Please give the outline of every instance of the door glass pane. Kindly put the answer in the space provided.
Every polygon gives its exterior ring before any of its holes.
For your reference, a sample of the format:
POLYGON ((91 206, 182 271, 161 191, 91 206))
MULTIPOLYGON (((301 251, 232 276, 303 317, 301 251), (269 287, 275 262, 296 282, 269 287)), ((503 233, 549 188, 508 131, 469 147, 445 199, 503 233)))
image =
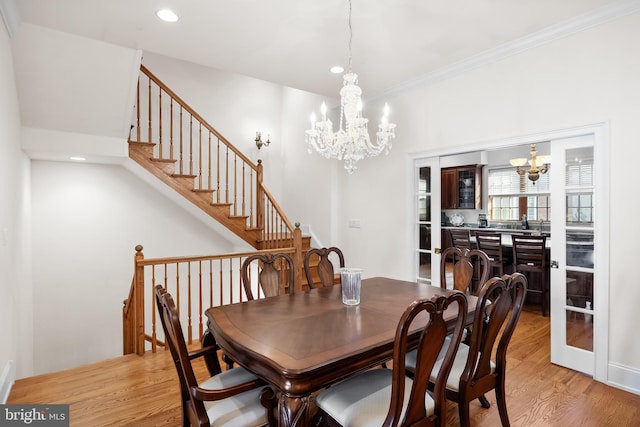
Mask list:
POLYGON ((417 210, 416 214, 417 220, 417 230, 418 245, 417 249, 418 265, 418 282, 431 283, 431 255, 432 237, 431 220, 432 222, 431 203, 432 199, 431 192, 431 167, 418 167, 417 200, 417 210))
POLYGON ((594 268, 594 260, 593 256, 594 250, 594 235, 593 230, 567 230, 566 235, 566 261, 567 267, 575 267, 594 268))
POLYGON ((431 268, 432 262, 430 253, 419 252, 418 257, 419 255, 419 275, 418 282, 431 284, 431 268))
POLYGON ((589 351, 593 351, 593 315, 584 313, 567 310, 566 313, 566 345, 589 351))
POLYGON ((566 288, 567 306, 582 308, 590 310, 594 310, 593 303, 593 273, 589 272, 575 271, 567 271, 566 282, 566 288))
POLYGON ((580 148, 566 150, 566 167, 565 184, 568 186, 593 186, 593 147, 582 147, 580 148))
POLYGON ((431 247, 431 229, 430 225, 426 224, 419 224, 419 249, 422 250, 430 251, 431 247))
POLYGON ((431 186, 430 167, 420 167, 419 170, 419 184, 418 188, 421 193, 431 193, 431 186))
POLYGON ((574 191, 572 192, 567 192, 566 199, 566 211, 567 225, 580 225, 593 226, 593 211, 594 207, 593 198, 593 193, 590 191, 574 191))
POLYGON ((422 195, 418 195, 418 221, 431 221, 431 195, 426 195, 420 194, 422 195))

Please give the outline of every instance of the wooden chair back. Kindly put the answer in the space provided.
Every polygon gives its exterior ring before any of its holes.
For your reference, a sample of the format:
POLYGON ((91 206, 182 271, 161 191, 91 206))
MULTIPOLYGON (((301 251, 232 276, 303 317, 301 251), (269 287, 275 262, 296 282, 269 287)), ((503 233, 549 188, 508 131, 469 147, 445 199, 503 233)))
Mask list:
MULTIPOLYGON (((187 348, 177 310, 173 298, 161 285, 157 285, 155 289, 156 303, 165 335, 165 342, 170 351, 179 378, 183 415, 183 425, 202 426, 209 426, 210 422, 204 402, 224 399, 257 388, 266 384, 263 380, 257 379, 240 384, 218 389, 204 389, 200 387, 192 366, 191 360, 209 353, 217 354, 217 345, 189 352, 187 348)), ((268 399, 274 399, 264 394, 265 398, 261 398, 267 414, 267 403, 272 404, 268 399)), ((221 372, 219 361, 217 375, 221 372)))
POLYGON ((474 249, 471 242, 470 231, 467 229, 457 228, 455 229, 451 229, 449 230, 451 241, 452 246, 455 247, 461 248, 474 249))
POLYGON ((502 234, 498 232, 476 232, 476 240, 478 249, 484 252, 489 257, 491 270, 492 271, 491 276, 496 276, 501 277, 504 273, 504 264, 502 242, 502 234))
POLYGON ((322 287, 333 286, 334 284, 335 276, 334 265, 330 258, 331 254, 335 254, 337 256, 340 268, 345 267, 345 261, 342 251, 336 247, 331 247, 327 248, 313 248, 306 252, 303 262, 305 274, 309 288, 312 289, 318 285, 314 283, 313 264, 317 259, 317 264, 315 271, 320 281, 319 285, 322 287))
POLYGON ((451 275, 454 289, 465 293, 469 292, 475 295, 477 292, 488 279, 490 262, 488 256, 483 252, 479 250, 455 247, 448 247, 441 253, 440 270, 440 286, 446 290, 448 287, 450 274, 448 268, 452 265, 451 275))
POLYGON ((526 293, 527 283, 526 277, 518 272, 513 274, 489 279, 479 293, 466 362, 461 375, 457 393, 447 390, 448 398, 457 401, 459 406, 461 425, 468 425, 468 404, 478 397, 484 407, 489 407, 489 403, 484 394, 493 389, 495 389, 502 425, 509 425, 506 407, 504 386, 507 348, 520 316, 526 293), (495 364, 491 359, 495 351, 495 364))
POLYGON ((463 334, 467 305, 467 298, 462 292, 450 291, 444 296, 440 295, 432 298, 414 301, 405 311, 400 320, 396 332, 394 345, 391 402, 384 426, 409 425, 432 426, 446 426, 446 406, 445 395, 446 383, 452 364, 463 334), (404 418, 400 420, 403 404, 406 399, 404 395, 406 378, 405 365, 409 330, 414 319, 422 312, 427 312, 430 319, 420 336, 417 349, 416 365, 413 382, 404 418), (450 343, 434 386, 433 393, 435 408, 433 415, 426 416, 425 399, 432 369, 445 342, 445 338, 450 339, 450 343), (455 327, 452 334, 447 338, 447 327, 442 315, 448 307, 454 308, 456 315, 455 327))
POLYGON ((293 260, 288 254, 282 253, 274 254, 257 254, 247 257, 242 265, 241 272, 244 289, 248 300, 254 300, 251 281, 251 267, 252 263, 257 262, 258 266, 258 283, 265 297, 270 297, 279 295, 283 291, 294 292, 294 280, 295 273, 293 260))

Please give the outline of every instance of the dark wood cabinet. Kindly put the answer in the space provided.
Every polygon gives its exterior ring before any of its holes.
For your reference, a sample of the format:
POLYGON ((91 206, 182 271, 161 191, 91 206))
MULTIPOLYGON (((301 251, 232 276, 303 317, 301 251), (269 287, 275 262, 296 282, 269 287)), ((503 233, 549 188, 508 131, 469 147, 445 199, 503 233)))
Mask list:
POLYGON ((449 168, 443 168, 441 171, 441 209, 482 209, 482 165, 470 165, 461 167, 449 168))

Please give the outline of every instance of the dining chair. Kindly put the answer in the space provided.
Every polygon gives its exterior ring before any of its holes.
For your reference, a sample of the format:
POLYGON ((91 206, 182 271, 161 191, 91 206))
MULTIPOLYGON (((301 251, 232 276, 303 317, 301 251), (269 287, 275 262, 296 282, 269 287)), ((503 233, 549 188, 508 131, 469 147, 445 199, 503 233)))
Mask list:
POLYGON ((451 241, 452 246, 455 247, 473 249, 470 233, 468 229, 457 228, 453 228, 449 230, 451 241))
POLYGON ((540 294, 542 316, 546 316, 548 312, 549 302, 549 287, 546 256, 546 236, 516 235, 512 235, 513 255, 513 271, 522 273, 526 275, 529 284, 528 293, 540 294), (539 278, 539 281, 534 279, 533 273, 535 278, 539 278))
POLYGON ((293 260, 287 253, 278 253, 274 254, 268 253, 266 254, 254 254, 245 259, 241 267, 242 280, 247 299, 254 300, 252 281, 252 268, 254 265, 257 269, 257 283, 265 297, 270 297, 279 295, 282 291, 294 292, 294 277, 295 273, 293 260))
POLYGON ((446 419, 446 403, 444 393, 447 375, 462 335, 467 306, 466 295, 457 291, 449 291, 445 296, 439 295, 432 298, 414 301, 403 313, 396 330, 393 352, 393 369, 372 369, 358 374, 328 388, 317 396, 316 401, 322 422, 330 426, 406 426, 410 425, 431 426, 444 426, 446 419), (425 312, 429 314, 429 320, 421 332, 416 351, 418 362, 414 380, 405 376, 405 359, 409 332, 415 318, 425 312), (449 340, 448 350, 443 358, 441 371, 436 379, 433 393, 427 390, 430 374, 445 341, 447 333, 447 326, 443 318, 443 313, 450 306, 456 316, 454 332, 449 340))
POLYGON ((469 292, 475 295, 488 278, 490 261, 486 253, 479 250, 456 247, 448 247, 441 253, 440 268, 440 287, 447 289, 452 288, 465 293, 469 292))
POLYGON ((331 259, 331 255, 335 254, 340 268, 345 267, 345 261, 342 251, 336 247, 330 247, 328 248, 311 248, 305 255, 303 263, 305 274, 309 288, 312 289, 318 286, 322 287, 333 286, 335 283, 335 273, 334 264, 331 259), (316 282, 315 277, 319 278, 319 284, 316 282), (314 265, 316 266, 314 270, 314 265))
POLYGON ((491 271, 489 275, 493 277, 496 276, 501 277, 504 273, 504 263, 502 241, 502 234, 499 232, 478 231, 475 236, 478 250, 483 251, 489 258, 491 271))
MULTIPOLYGON (((217 355, 218 345, 213 345, 192 351, 188 351, 174 300, 162 285, 157 285, 155 290, 156 302, 165 336, 165 342, 170 351, 179 378, 181 397, 183 426, 256 426, 275 425, 275 410, 277 403, 275 392, 261 379, 241 367, 223 371, 218 361, 210 378, 200 382, 196 377, 191 361, 206 355, 217 355)), ((209 363, 206 367, 211 370, 213 365, 209 363)))
MULTIPOLYGON (((500 278, 496 277, 489 279, 478 296, 470 344, 459 344, 447 381, 445 394, 447 399, 458 403, 460 426, 470 426, 469 403, 478 398, 483 409, 491 406, 484 394, 494 389, 502 426, 510 426, 505 396, 506 354, 508 346, 520 316, 527 289, 527 281, 525 276, 519 273, 514 273, 500 278), (495 351, 495 361, 491 359, 495 351)), ((441 365, 446 369, 447 343, 445 343, 431 373, 430 388, 435 386, 440 377, 441 365)), ((411 375, 415 370, 417 357, 413 351, 407 355, 406 367, 411 375)))

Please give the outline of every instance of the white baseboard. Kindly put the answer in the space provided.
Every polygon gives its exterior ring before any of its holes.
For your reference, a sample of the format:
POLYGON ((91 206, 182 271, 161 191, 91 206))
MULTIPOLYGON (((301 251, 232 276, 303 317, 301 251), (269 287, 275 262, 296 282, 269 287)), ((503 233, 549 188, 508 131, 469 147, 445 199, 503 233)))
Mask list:
POLYGON ((612 386, 635 394, 640 395, 640 371, 634 368, 614 363, 608 363, 608 379, 607 383, 612 386))
POLYGON ((7 402, 10 391, 15 381, 15 365, 13 361, 9 360, 5 366, 3 370, 2 374, 0 378, 0 403, 4 404, 7 402))

